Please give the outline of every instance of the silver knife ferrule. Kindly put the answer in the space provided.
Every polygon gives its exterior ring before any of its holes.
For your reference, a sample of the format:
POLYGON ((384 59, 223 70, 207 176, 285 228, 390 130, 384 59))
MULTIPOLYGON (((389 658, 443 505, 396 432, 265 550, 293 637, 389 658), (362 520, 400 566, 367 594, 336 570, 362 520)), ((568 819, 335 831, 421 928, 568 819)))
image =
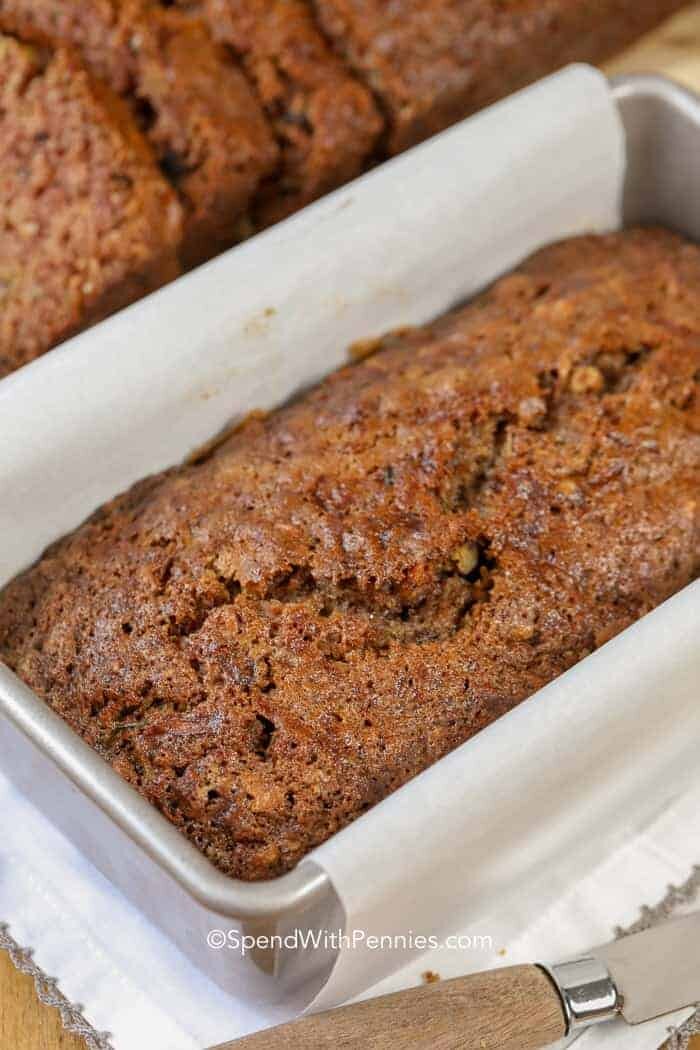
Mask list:
POLYGON ((597 1023, 613 1019, 621 1010, 622 1000, 611 974, 604 963, 591 955, 566 962, 541 967, 548 975, 553 982, 562 1000, 567 1026, 567 1035, 573 1032, 597 1023))

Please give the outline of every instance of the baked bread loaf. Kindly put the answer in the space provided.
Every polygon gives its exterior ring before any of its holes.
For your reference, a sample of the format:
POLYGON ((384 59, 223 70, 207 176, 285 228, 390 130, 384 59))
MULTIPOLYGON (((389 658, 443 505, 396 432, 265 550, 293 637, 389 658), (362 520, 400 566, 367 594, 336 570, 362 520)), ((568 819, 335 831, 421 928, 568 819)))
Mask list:
POLYGON ((504 0, 327 0, 312 0, 322 27, 353 70, 373 89, 389 121, 388 151, 397 153, 572 61, 600 63, 683 6, 684 0, 504 0))
POLYGON ((201 22, 150 0, 37 0, 0 0, 0 27, 32 42, 74 46, 93 73, 126 99, 155 152, 162 169, 178 193, 184 210, 184 233, 181 255, 185 267, 193 266, 227 248, 248 231, 248 208, 261 181, 273 171, 279 154, 272 133, 247 78, 229 55, 215 44, 201 22))
MULTIPOLYGON (((387 154, 401 150, 571 59, 601 60, 681 6, 683 0, 606 0, 601 4, 571 0, 433 0, 429 4, 412 0, 112 0, 0 0, 0 30, 60 56, 65 95, 79 96, 85 83, 69 86, 68 62, 83 74, 81 61, 95 78, 88 92, 110 111, 103 140, 119 131, 146 174, 109 199, 90 235, 122 222, 116 210, 128 206, 129 219, 109 241, 115 257, 75 239, 90 226, 84 221, 62 242, 62 230, 75 220, 75 210, 52 213, 72 184, 64 163, 52 167, 53 186, 62 188, 44 211, 45 195, 33 200, 24 181, 23 136, 16 119, 20 100, 2 117, 7 178, 1 192, 14 199, 12 212, 24 215, 22 230, 53 228, 40 244, 10 221, 2 234, 0 286, 4 307, 0 323, 0 377, 79 330, 158 286, 179 272, 170 250, 176 238, 181 267, 192 267, 349 180, 387 154), (175 208, 154 176, 144 136, 161 171, 176 192, 182 212, 178 234, 175 208), (80 280, 81 252, 87 251, 100 279, 80 280), (163 202, 162 221, 145 220, 157 186, 163 202), (131 115, 115 105, 114 93, 125 101, 131 115), (62 298, 62 281, 68 273, 72 284, 62 298)), ((35 179, 45 179, 52 146, 44 143, 33 161, 35 179)), ((108 199, 96 185, 82 193, 86 210, 108 199)), ((75 125, 73 143, 66 156, 76 158, 82 131, 75 125)), ((11 81, 0 85, 7 98, 13 91, 11 81)), ((99 134, 88 122, 85 134, 99 134)))
POLYGON ((567 241, 543 250, 473 303, 422 329, 387 338, 377 353, 330 376, 316 388, 265 418, 250 419, 204 460, 146 480, 107 505, 0 593, 0 657, 224 871, 245 879, 264 879, 289 869, 304 853, 585 656, 698 575, 700 563, 700 249, 663 230, 634 231, 567 241))
POLYGON ((181 211, 175 196, 157 168, 149 148, 120 99, 90 77, 76 57, 65 50, 41 53, 5 35, 0 38, 0 378, 36 357, 55 344, 176 277, 179 271, 177 256, 181 233, 181 211))
POLYGON ((254 215, 255 226, 270 225, 358 175, 366 167, 384 126, 371 94, 346 68, 317 29, 310 6, 303 0, 204 0, 202 11, 213 35, 239 55, 275 132, 281 151, 280 169, 264 184, 254 215))

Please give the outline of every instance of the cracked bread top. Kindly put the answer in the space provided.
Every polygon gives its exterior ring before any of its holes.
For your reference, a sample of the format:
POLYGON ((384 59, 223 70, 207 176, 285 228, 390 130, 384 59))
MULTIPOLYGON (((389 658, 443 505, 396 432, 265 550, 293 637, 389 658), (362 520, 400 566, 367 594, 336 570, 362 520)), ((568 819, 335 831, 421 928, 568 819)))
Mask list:
POLYGON ((252 418, 205 459, 141 482, 52 548, 0 594, 0 656, 225 872, 247 879, 267 878, 289 869, 304 853, 529 695, 694 578, 700 569, 700 250, 660 229, 565 241, 540 252, 474 302, 426 327, 386 338, 374 355, 334 373, 313 390, 265 418, 252 418))

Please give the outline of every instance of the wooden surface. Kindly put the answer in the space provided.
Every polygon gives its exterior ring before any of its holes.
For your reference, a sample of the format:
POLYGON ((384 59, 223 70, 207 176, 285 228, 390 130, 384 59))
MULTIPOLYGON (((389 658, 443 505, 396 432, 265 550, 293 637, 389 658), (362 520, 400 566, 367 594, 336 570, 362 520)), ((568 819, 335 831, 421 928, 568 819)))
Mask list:
MULTIPOLYGON (((5 955, 0 950, 0 1049, 5 1050, 85 1050, 85 1044, 80 1040, 63 1033, 57 1011, 44 1007, 36 1000, 31 980, 17 973, 5 955)), ((606 73, 613 74, 641 72, 663 72, 686 86, 700 91, 700 3, 695 3, 606 66, 606 73)), ((700 1050, 700 1037, 691 1041, 691 1050, 700 1050)))
POLYGON ((0 1049, 5 1050, 86 1050, 84 1041, 63 1031, 58 1010, 42 1006, 36 998, 32 979, 15 970, 8 956, 0 950, 0 1049))
POLYGON ((659 29, 645 37, 603 68, 608 75, 655 72, 665 74, 693 90, 700 91, 700 3, 693 3, 659 29))
POLYGON ((497 970, 429 984, 303 1018, 222 1046, 218 1050, 296 1050, 303 1048, 321 1050, 420 1050, 540 1050, 565 1036, 566 1024, 560 999, 552 984, 542 971, 532 965, 507 967, 497 970))

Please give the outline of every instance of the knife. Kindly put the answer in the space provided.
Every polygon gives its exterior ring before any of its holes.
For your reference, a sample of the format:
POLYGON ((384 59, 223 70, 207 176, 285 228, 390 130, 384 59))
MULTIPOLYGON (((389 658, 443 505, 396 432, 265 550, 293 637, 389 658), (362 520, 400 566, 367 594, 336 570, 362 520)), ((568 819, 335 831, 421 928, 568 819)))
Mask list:
POLYGON ((700 1002, 700 911, 589 951, 585 956, 556 964, 515 966, 433 983, 316 1014, 219 1046, 220 1050, 406 1050, 537 1050, 592 1025, 620 1016, 633 1025, 700 1002))

